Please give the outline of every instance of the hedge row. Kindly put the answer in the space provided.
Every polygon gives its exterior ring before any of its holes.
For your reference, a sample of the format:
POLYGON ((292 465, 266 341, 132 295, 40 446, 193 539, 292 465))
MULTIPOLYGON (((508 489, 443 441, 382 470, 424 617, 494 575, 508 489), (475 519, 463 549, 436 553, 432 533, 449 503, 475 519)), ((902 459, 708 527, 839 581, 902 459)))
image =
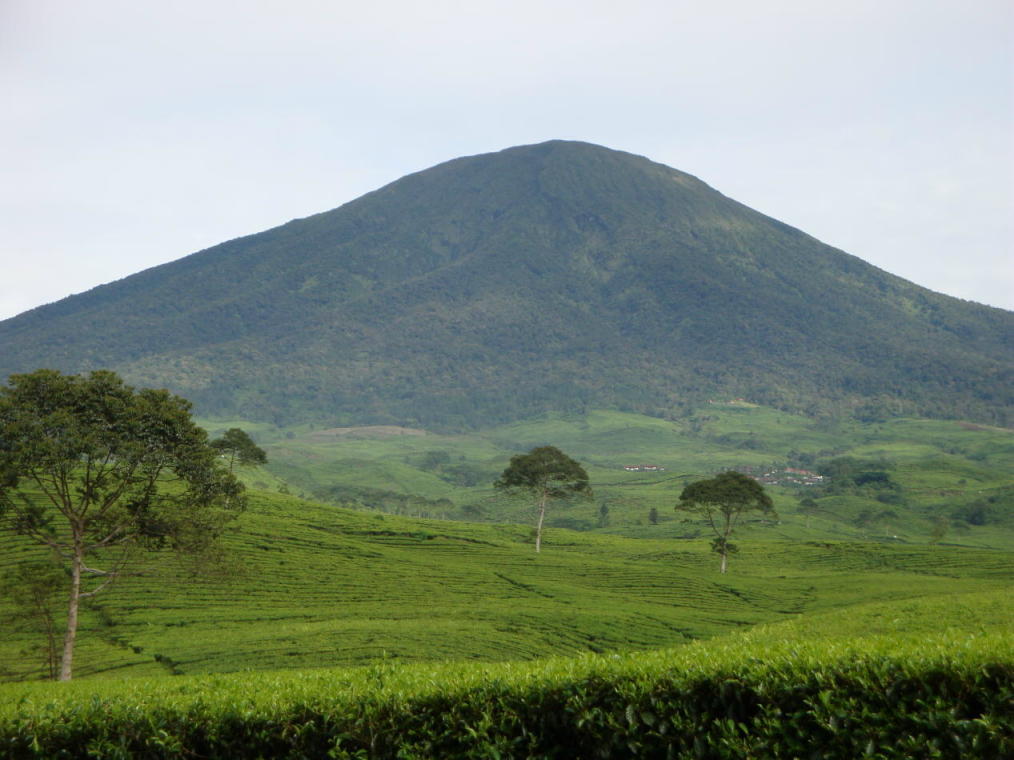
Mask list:
POLYGON ((754 650, 741 644, 687 646, 673 651, 489 666, 381 666, 352 671, 167 678, 154 681, 6 687, 0 688, 0 755, 13 758, 363 758, 926 758, 1014 758, 1014 652, 1010 635, 964 635, 919 640, 894 637, 818 644, 787 643, 754 650))

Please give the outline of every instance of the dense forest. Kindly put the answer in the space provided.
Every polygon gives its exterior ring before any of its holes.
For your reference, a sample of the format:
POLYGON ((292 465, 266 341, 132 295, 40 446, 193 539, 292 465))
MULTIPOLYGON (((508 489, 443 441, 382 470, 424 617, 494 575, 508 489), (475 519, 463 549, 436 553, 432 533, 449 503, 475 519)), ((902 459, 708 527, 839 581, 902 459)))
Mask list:
POLYGON ((310 420, 338 424, 399 423, 435 429, 462 429, 528 417, 547 410, 580 411, 593 406, 673 417, 710 398, 741 398, 811 415, 850 415, 869 420, 899 414, 968 418, 1000 425, 1010 423, 1014 314, 929 292, 733 201, 691 176, 633 155, 582 143, 555 141, 456 160, 413 174, 337 209, 230 242, 0 322, 0 376, 46 366, 67 371, 112 367, 138 386, 164 386, 195 401, 200 413, 288 423, 310 420))

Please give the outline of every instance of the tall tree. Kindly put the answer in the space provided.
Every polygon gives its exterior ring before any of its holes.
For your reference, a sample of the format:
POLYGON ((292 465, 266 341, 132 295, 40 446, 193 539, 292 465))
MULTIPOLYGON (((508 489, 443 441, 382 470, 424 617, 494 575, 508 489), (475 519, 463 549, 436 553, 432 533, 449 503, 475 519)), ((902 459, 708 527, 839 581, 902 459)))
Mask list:
POLYGON ((239 428, 229 428, 222 437, 211 441, 210 445, 228 459, 228 470, 232 472, 237 461, 241 466, 252 465, 261 465, 267 463, 267 455, 261 448, 257 446, 247 433, 239 428))
POLYGON ((590 496, 589 477, 580 464, 553 446, 545 446, 532 449, 529 453, 512 456, 508 466, 494 485, 497 489, 509 492, 521 492, 536 498, 538 513, 536 528, 536 553, 540 552, 543 526, 547 507, 551 500, 563 499, 575 495, 590 496))
POLYGON ((96 371, 87 376, 63 375, 51 369, 10 377, 9 386, 0 389, 0 526, 7 534, 19 534, 51 549, 55 557, 69 564, 70 589, 59 679, 71 679, 80 599, 94 595, 124 573, 143 552, 166 548, 197 552, 209 547, 244 503, 241 484, 222 466, 204 431, 191 420, 189 402, 164 390, 135 390, 110 371, 96 371))
POLYGON ((727 572, 728 555, 738 550, 730 540, 737 523, 743 515, 752 510, 758 510, 766 514, 774 512, 772 500, 756 480, 735 471, 727 471, 713 478, 688 484, 682 491, 675 509, 691 513, 703 518, 710 527, 715 536, 711 547, 721 556, 721 573, 727 572))

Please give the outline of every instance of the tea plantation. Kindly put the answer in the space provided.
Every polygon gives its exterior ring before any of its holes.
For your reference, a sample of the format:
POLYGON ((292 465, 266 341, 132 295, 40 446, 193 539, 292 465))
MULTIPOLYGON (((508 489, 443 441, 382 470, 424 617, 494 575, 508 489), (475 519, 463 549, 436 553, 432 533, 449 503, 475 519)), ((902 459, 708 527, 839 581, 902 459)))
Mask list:
MULTIPOLYGON (((103 591, 84 608, 72 684, 36 683, 46 672, 46 635, 9 597, 0 598, 0 757, 1001 757, 1014 755, 1014 547, 1010 507, 1011 433, 1001 429, 917 420, 822 427, 772 410, 733 403, 670 422, 614 412, 551 417, 459 438, 398 429, 282 430, 248 426, 269 452, 269 467, 245 472, 251 501, 219 555, 194 564, 166 557, 103 591), (779 516, 745 523, 728 574, 722 575, 701 525, 681 522, 671 508, 683 483, 725 467, 805 466, 842 457, 875 464, 892 485, 889 495, 865 486, 771 486, 779 516), (536 556, 525 504, 496 498, 488 485, 512 454, 549 441, 582 460, 592 477, 595 500, 557 507, 536 556), (625 463, 652 463, 665 470, 627 472, 625 463), (989 519, 963 520, 976 504, 989 519), (856 519, 877 508, 880 522, 856 519), (807 496, 818 509, 800 509, 807 496)), ((13 543, 0 555, 0 572, 45 555, 30 545, 13 543)))

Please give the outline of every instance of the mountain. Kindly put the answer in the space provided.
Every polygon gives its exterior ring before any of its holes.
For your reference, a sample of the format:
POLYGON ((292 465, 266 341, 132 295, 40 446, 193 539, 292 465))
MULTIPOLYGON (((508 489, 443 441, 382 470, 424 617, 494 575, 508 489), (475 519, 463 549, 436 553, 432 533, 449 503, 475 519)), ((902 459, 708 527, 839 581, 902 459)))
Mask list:
POLYGON ((341 207, 223 244, 0 322, 0 376, 46 366, 68 371, 113 367, 134 384, 164 386, 195 401, 199 412, 281 422, 394 423, 449 429, 517 419, 542 412, 600 407, 669 415, 712 397, 738 397, 809 413, 852 412, 868 417, 900 412, 1005 423, 1011 410, 1013 313, 940 295, 898 278, 722 195, 690 175, 634 155, 579 142, 553 141, 454 160, 408 176, 341 207))

